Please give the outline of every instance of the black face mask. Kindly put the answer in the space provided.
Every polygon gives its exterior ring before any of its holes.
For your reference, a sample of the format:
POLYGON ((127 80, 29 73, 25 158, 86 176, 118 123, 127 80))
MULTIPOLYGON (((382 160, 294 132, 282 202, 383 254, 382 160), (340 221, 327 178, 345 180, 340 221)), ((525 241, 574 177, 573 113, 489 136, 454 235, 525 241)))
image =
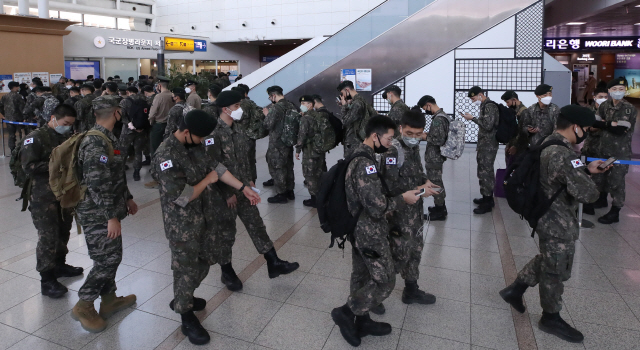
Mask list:
POLYGON ((577 126, 582 130, 583 136, 581 137, 580 138, 574 128, 574 133, 576 137, 576 144, 580 144, 581 143, 587 138, 587 134, 581 126, 577 126))
POLYGON ((185 142, 184 147, 188 149, 196 147, 201 144, 197 143, 195 143, 193 139, 191 133, 190 135, 191 143, 187 142, 186 135, 185 138, 185 142))
POLYGON ((424 110, 426 111, 424 111, 426 115, 433 115, 433 112, 427 109, 424 110))
POLYGON ((510 106, 508 107, 514 110, 518 109, 516 108, 518 107, 514 104, 513 104, 510 106))
POLYGON ((345 97, 345 100, 351 100, 352 98, 353 97, 349 94, 351 93, 347 93, 345 97))
POLYGON ((378 136, 376 136, 378 140, 378 143, 380 143, 380 146, 376 146, 374 141, 374 152, 379 154, 384 153, 388 151, 388 147, 383 146, 378 136))

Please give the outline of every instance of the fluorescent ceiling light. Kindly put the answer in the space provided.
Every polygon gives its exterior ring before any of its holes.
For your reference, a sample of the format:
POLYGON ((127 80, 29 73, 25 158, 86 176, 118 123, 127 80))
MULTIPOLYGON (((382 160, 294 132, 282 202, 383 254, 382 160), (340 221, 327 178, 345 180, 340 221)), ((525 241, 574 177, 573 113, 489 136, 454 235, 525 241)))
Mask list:
POLYGON ((581 33, 581 35, 594 35, 597 33, 581 33))
POLYGON ((640 23, 636 23, 633 25, 640 25, 640 23))
POLYGON ((568 22, 567 25, 581 25, 586 24, 586 22, 568 22))

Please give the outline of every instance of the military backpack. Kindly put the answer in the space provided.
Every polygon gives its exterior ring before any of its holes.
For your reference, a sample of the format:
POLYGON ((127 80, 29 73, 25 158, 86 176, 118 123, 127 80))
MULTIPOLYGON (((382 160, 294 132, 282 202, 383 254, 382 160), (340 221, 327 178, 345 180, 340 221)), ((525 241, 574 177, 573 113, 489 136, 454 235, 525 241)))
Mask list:
POLYGON ((12 174, 14 181, 14 185, 20 188, 24 188, 28 180, 28 177, 24 171, 22 167, 21 161, 21 157, 20 153, 24 144, 25 137, 18 142, 15 146, 11 153, 11 157, 9 165, 11 174, 12 174))
POLYGON ((366 130, 366 126, 369 120, 370 119, 374 116, 378 114, 377 112, 372 106, 365 102, 366 110, 366 112, 363 118, 361 118, 357 127, 357 136, 359 137, 360 141, 364 141, 367 137, 366 130))
POLYGON ((496 132, 495 139, 500 143, 506 144, 518 135, 518 125, 517 120, 516 111, 502 104, 498 104, 492 101, 487 102, 492 103, 496 105, 499 112, 499 116, 496 127, 496 132))
POLYGON ((49 164, 49 183, 52 191, 56 198, 60 203, 62 208, 74 208, 78 203, 84 199, 84 195, 87 187, 81 184, 81 174, 78 167, 78 156, 79 148, 84 138, 91 135, 103 138, 109 146, 108 155, 110 160, 113 156, 114 152, 110 139, 100 131, 93 129, 86 132, 75 134, 52 151, 49 164))
POLYGON ((291 108, 286 111, 283 120, 283 124, 281 138, 282 143, 287 147, 291 147, 297 144, 300 125, 301 116, 295 109, 291 108))
POLYGON ((256 140, 266 137, 268 134, 268 130, 265 128, 263 123, 264 119, 264 115, 261 108, 254 106, 253 110, 249 111, 249 119, 246 124, 246 133, 249 138, 256 140))
POLYGON ((444 145, 440 149, 441 155, 450 159, 455 160, 460 158, 464 151, 465 145, 466 126, 463 121, 457 120, 447 115, 445 116, 449 122, 448 133, 447 139, 444 145))
POLYGON ((327 117, 320 113, 317 113, 315 118, 316 126, 316 132, 313 140, 315 151, 318 153, 324 153, 329 151, 336 147, 336 135, 332 125, 327 117))

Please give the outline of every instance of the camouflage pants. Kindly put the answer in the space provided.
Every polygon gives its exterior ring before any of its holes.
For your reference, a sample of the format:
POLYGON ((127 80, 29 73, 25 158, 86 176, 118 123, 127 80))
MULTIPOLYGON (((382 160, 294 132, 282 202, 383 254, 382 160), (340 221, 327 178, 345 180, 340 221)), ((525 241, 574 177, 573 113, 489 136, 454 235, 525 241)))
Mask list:
POLYGON ((303 174, 307 184, 307 188, 310 195, 314 197, 317 193, 320 185, 320 180, 323 170, 322 170, 324 162, 324 156, 311 158, 305 158, 303 155, 302 164, 302 168, 303 174))
POLYGON ((133 166, 134 170, 140 170, 142 166, 142 157, 144 153, 146 159, 151 159, 148 150, 146 149, 149 143, 149 131, 147 130, 141 132, 133 131, 129 130, 128 132, 124 132, 121 134, 120 141, 119 150, 125 157, 124 161, 126 162, 126 158, 128 154, 128 149, 132 144, 134 148, 134 161, 133 166))
POLYGON ((629 166, 630 165, 614 164, 612 168, 608 171, 602 175, 603 187, 604 191, 610 193, 612 200, 612 206, 623 207, 624 205, 626 193, 625 192, 625 179, 627 172, 628 174, 629 166))
POLYGON ((249 145, 249 160, 251 171, 251 178, 254 183, 257 179, 256 156, 256 140, 250 140, 249 145))
POLYGON ((68 250, 67 246, 70 236, 70 231, 72 226, 73 218, 71 211, 66 209, 62 210, 58 201, 47 202, 37 202, 33 201, 35 195, 32 195, 32 202, 29 208, 34 225, 38 232, 38 241, 36 251, 36 256, 37 262, 36 269, 38 272, 49 271, 59 265, 64 265, 68 250))
MULTIPOLYGON (((1 124, 6 125, 9 136, 8 137, 8 144, 11 151, 15 148, 16 140, 19 140, 23 138, 22 133, 24 130, 25 136, 28 134, 26 127, 22 125, 8 124, 3 123, 1 124), (16 131, 18 135, 18 138, 16 138, 16 131)), ((0 131, 4 131, 2 130, 0 129, 0 131)))
POLYGON ((259 254, 264 254, 273 248, 273 243, 267 233, 266 227, 261 217, 257 206, 251 204, 249 200, 243 195, 239 195, 237 198, 237 203, 236 207, 233 211, 235 215, 240 218, 246 229, 255 247, 259 254))
POLYGON ((293 147, 277 147, 270 144, 266 156, 270 174, 274 181, 275 190, 278 195, 294 189, 295 181, 293 166, 294 166, 293 159, 293 147))
POLYGON ((477 159, 477 176, 479 180, 480 191, 483 196, 493 196, 493 194, 495 183, 495 178, 494 163, 496 158, 498 147, 491 146, 489 147, 482 147, 478 144, 476 161, 477 159))
POLYGON ((352 271, 350 283, 350 293, 347 304, 355 315, 364 315, 368 313, 371 308, 380 304, 390 295, 394 288, 396 275, 395 268, 388 242, 385 238, 377 244, 368 244, 369 248, 374 250, 380 256, 377 258, 366 257, 359 248, 353 248, 352 253, 352 271))
POLYGON ((443 182, 442 178, 443 174, 442 165, 440 167, 427 165, 426 170, 427 179, 431 181, 435 185, 440 187, 443 189, 440 193, 433 196, 435 205, 441 206, 445 204, 446 193, 443 182))
POLYGON ((517 279, 531 287, 539 283, 539 289, 541 305, 543 310, 548 313, 558 313, 562 308, 562 296, 564 289, 564 282, 570 278, 575 252, 575 241, 571 241, 550 237, 550 238, 540 238, 540 254, 536 255, 518 274, 517 279))
POLYGON ((424 239, 421 229, 424 223, 423 214, 423 201, 421 200, 414 205, 409 206, 402 210, 395 212, 393 218, 389 221, 392 228, 389 238, 390 248, 393 259, 395 263, 396 270, 404 280, 415 281, 419 280, 419 266, 424 245, 424 239))
POLYGON ((208 244, 204 245, 207 246, 207 258, 210 264, 216 263, 223 265, 230 263, 232 259, 232 248, 234 244, 237 231, 236 226, 235 216, 232 210, 227 207, 225 201, 224 207, 218 209, 218 213, 214 218, 214 222, 207 222, 208 244))
POLYGON ((169 241, 170 245, 172 260, 171 268, 173 272, 174 304, 174 312, 181 314, 190 311, 193 307, 193 296, 194 292, 200 285, 209 272, 209 264, 205 255, 206 253, 203 248, 203 244, 197 240, 189 241, 169 241))
POLYGON ((93 266, 81 288, 79 290, 78 294, 81 300, 88 301, 95 301, 99 296, 113 293, 117 290, 115 279, 117 270, 122 259, 123 249, 121 236, 111 239, 107 237, 107 223, 102 225, 82 226, 84 232, 90 258, 93 260, 93 266))

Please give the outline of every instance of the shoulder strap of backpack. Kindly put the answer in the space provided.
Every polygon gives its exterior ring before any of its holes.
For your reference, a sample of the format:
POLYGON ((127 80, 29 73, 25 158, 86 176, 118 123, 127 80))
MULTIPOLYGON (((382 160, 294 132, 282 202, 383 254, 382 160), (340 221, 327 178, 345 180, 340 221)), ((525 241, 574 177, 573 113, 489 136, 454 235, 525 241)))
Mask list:
POLYGON ((113 145, 111 140, 104 134, 98 130, 92 129, 86 133, 84 137, 92 135, 101 137, 107 144, 108 146, 109 155, 108 156, 110 161, 114 154, 113 145))
MULTIPOLYGON (((378 165, 376 162, 375 158, 369 157, 371 156, 367 153, 363 152, 359 152, 359 153, 354 154, 348 159, 348 163, 349 163, 354 159, 357 157, 364 157, 370 160, 378 165)), ((382 184, 383 188, 385 192, 385 196, 387 196, 391 193, 383 177, 378 170, 376 173, 378 176, 382 184)))

